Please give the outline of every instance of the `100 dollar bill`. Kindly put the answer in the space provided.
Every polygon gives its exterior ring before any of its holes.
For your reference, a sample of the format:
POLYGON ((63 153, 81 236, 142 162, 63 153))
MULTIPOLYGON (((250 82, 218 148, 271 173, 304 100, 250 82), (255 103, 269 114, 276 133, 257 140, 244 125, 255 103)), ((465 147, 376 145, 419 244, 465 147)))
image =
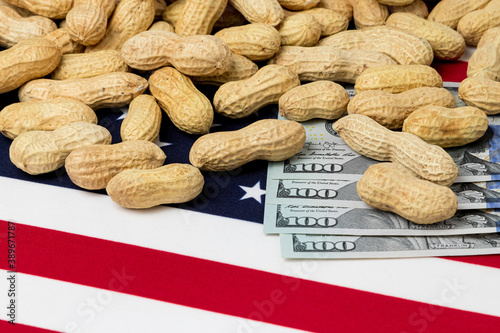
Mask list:
POLYGON ((324 235, 284 234, 280 234, 282 257, 289 258, 328 259, 365 258, 386 258, 444 256, 455 256, 489 254, 500 254, 500 233, 454 236, 420 236, 346 236, 324 235))
POLYGON ((403 236, 414 235, 426 236, 435 235, 447 235, 470 234, 489 233, 500 232, 500 213, 493 210, 467 210, 459 211, 451 218, 441 222, 425 225, 413 223, 396 214, 371 208, 362 208, 292 205, 276 205, 268 204, 265 209, 264 222, 264 233, 326 234, 343 235, 399 235, 403 236))

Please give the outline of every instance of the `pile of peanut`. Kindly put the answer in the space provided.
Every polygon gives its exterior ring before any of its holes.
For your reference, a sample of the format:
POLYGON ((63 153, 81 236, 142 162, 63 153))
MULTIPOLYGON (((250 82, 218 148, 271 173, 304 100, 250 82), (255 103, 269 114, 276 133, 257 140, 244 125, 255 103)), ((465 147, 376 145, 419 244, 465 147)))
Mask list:
POLYGON ((112 200, 126 208, 143 208, 192 200, 203 190, 204 180, 200 170, 220 171, 231 170, 256 159, 282 161, 296 154, 303 147, 306 135, 300 122, 315 118, 336 119, 335 129, 351 148, 366 156, 391 163, 381 163, 368 170, 358 184, 358 193, 363 200, 374 207, 395 212, 416 223, 433 223, 451 217, 456 211, 457 199, 448 187, 455 180, 458 170, 452 159, 442 148, 467 144, 481 138, 488 126, 487 116, 500 112, 500 0, 454 0, 432 1, 412 0, 168 0, 2 0, 0 4, 0 46, 7 48, 0 53, 0 94, 18 89, 19 102, 5 107, 0 113, 0 132, 12 140, 9 157, 17 167, 33 175, 51 172, 64 166, 71 180, 80 187, 91 190, 106 189, 112 200), (199 137, 190 150, 190 164, 164 164, 166 155, 155 143, 161 130, 162 109, 179 130, 199 137), (460 85, 460 96, 469 106, 456 109, 454 97, 443 87, 442 77, 430 66, 434 59, 455 60, 462 56, 466 44, 478 46, 469 63, 468 78, 460 85), (239 130, 209 133, 215 113, 231 118, 246 118, 268 104, 279 104, 280 113, 288 120, 269 119, 257 121, 239 130), (121 143, 111 144, 111 135, 104 127, 97 125, 96 109, 128 106, 129 111, 121 127, 121 143), (197 88, 199 84, 216 85, 218 89, 211 101, 197 88), (354 83, 356 96, 351 99, 340 83, 354 83), (145 71, 151 71, 147 81, 144 77, 145 71), (408 192, 414 196, 392 195, 408 192))

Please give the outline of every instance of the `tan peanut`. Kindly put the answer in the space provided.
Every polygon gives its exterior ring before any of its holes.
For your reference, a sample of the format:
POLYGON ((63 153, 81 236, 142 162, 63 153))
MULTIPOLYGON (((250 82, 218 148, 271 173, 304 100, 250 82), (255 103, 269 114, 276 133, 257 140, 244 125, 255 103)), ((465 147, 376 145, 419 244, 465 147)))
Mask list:
POLYGON ((151 25, 151 27, 147 30, 162 30, 174 33, 174 27, 170 24, 168 22, 162 21, 158 21, 151 25))
POLYGON ((56 0, 58 1, 50 0, 3 0, 6 2, 18 7, 23 8, 33 13, 53 19, 63 19, 71 8, 73 4, 73 0, 56 0))
POLYGON ((476 49, 468 61, 467 73, 467 77, 482 77, 491 79, 496 81, 500 81, 500 27, 495 27, 490 29, 489 29, 484 33, 479 42, 476 49))
POLYGON ((328 80, 353 83, 362 72, 368 68, 384 65, 397 64, 394 60, 385 54, 373 51, 361 50, 346 50, 329 46, 308 47, 288 46, 284 46, 280 50, 269 62, 269 64, 275 64, 284 66, 290 69, 295 73, 298 74, 301 81, 307 81, 328 80))
POLYGON ((154 4, 155 8, 155 19, 161 19, 163 13, 167 6, 167 2, 164 0, 155 0, 154 4))
POLYGON ((458 92, 458 97, 464 101, 467 105, 476 107, 481 109, 488 115, 494 115, 500 113, 500 82, 495 81, 487 78, 477 77, 470 78, 467 78, 461 82, 458 92))
POLYGON ((397 163, 405 167, 413 172, 420 177, 438 184, 448 186, 452 184, 458 175, 458 167, 448 153, 441 147, 427 143, 417 136, 410 133, 392 131, 379 124, 374 120, 367 116, 359 114, 350 114, 339 119, 333 124, 333 128, 346 143, 355 151, 364 156, 380 161, 389 161, 397 163))
POLYGON ((162 19, 170 24, 175 27, 176 24, 181 14, 186 3, 186 0, 178 0, 168 5, 165 9, 162 14, 162 19))
POLYGON ((130 169, 153 169, 162 166, 166 158, 166 156, 162 149, 155 144, 151 142, 143 140, 132 140, 110 145, 94 145, 78 148, 72 151, 66 159, 65 166, 67 172, 72 182, 76 185, 83 188, 91 190, 104 189, 112 178, 122 171, 130 169))
POLYGON ((50 19, 42 16, 36 16, 24 17, 18 14, 16 10, 6 5, 0 4, 0 46, 6 48, 12 47, 20 41, 27 38, 36 37, 41 37, 57 29, 57 25, 50 19))
POLYGON ((199 76, 219 75, 227 71, 231 65, 232 55, 231 51, 227 45, 219 38, 209 35, 198 35, 185 37, 181 37, 174 33, 158 30, 153 30, 140 33, 128 40, 123 46, 121 53, 122 57, 130 67, 141 70, 151 70, 166 66, 170 64, 185 75, 199 76))
POLYGON ((58 98, 45 101, 33 101, 14 103, 6 106, 0 113, 0 132, 7 137, 13 139, 22 133, 30 131, 51 131, 70 123, 81 121, 97 124, 97 117, 95 113, 91 108, 79 101, 68 98, 58 98))
POLYGON ((428 87, 419 87, 396 94, 391 93, 380 90, 369 90, 363 91, 355 95, 350 101, 347 107, 348 114, 363 114, 373 119, 385 127, 393 130, 401 128, 405 119, 413 112, 420 107, 428 105, 436 105, 451 108, 456 106, 454 97, 446 88, 428 87))
POLYGON ((436 70, 430 66, 420 65, 384 65, 367 69, 356 78, 355 87, 355 93, 367 90, 381 90, 392 93, 398 93, 419 87, 434 87, 443 88, 443 83, 442 78, 436 70))
POLYGON ((476 46, 484 33, 491 28, 500 25, 500 7, 493 1, 492 1, 482 9, 479 9, 471 12, 462 17, 458 23, 457 27, 457 31, 464 37, 465 41, 468 45, 476 46))
POLYGON ((434 57, 431 45, 424 39, 406 32, 400 29, 384 26, 374 27, 361 30, 349 30, 338 33, 320 40, 318 46, 333 46, 344 49, 361 49, 375 51, 384 53, 390 56, 400 64, 407 65, 414 64, 429 65, 433 62, 434 57))
POLYGON ((281 96, 279 100, 279 111, 281 116, 289 120, 301 122, 316 118, 327 119, 339 119, 346 111, 350 98, 348 92, 339 84, 329 81, 318 81, 299 86, 290 90, 281 96))
POLYGON ((281 45, 306 46, 314 46, 318 41, 321 35, 322 29, 320 24, 313 15, 302 13, 298 13, 294 15, 286 16, 277 27, 279 33, 281 37, 281 45))
POLYGON ((113 201, 122 207, 136 209, 142 209, 149 208, 163 204, 180 203, 189 201, 197 197, 203 189, 204 183, 204 179, 199 169, 188 164, 173 163, 156 169, 146 170, 127 170, 123 171, 111 179, 106 188, 108 194, 113 201))
POLYGON ((427 18, 429 14, 429 12, 427 6, 423 0, 414 0, 413 2, 408 5, 404 6, 388 6, 389 12, 390 13, 398 13, 402 12, 407 13, 411 13, 418 16, 423 18, 427 18))
POLYGON ((281 44, 281 37, 279 32, 273 27, 266 24, 256 23, 227 28, 221 30, 214 35, 225 42, 234 54, 242 55, 251 60, 259 61, 268 59, 278 52, 281 44))
POLYGON ((414 0, 377 0, 379 3, 384 5, 391 6, 406 6, 414 2, 414 0))
POLYGON ((154 142, 158 139, 162 120, 161 110, 153 96, 143 94, 138 96, 130 103, 127 114, 121 125, 120 134, 122 141, 137 140, 145 140, 154 142))
POLYGON ((479 109, 475 107, 466 106, 457 108, 450 108, 432 105, 421 107, 416 110, 405 119, 402 130, 409 133, 415 134, 427 142, 433 144, 443 147, 451 147, 462 146, 475 141, 484 135, 488 127, 488 119, 485 113, 479 109))
POLYGON ((35 175, 42 174, 57 170, 64 165, 67 156, 75 149, 81 147, 98 144, 109 145, 112 139, 111 135, 106 128, 86 122, 75 122, 63 126, 53 131, 32 131, 23 133, 15 138, 10 147, 10 158, 12 163, 20 169, 30 174, 35 175))
POLYGON ((223 84, 228 82, 242 80, 247 79, 254 75, 258 71, 258 67, 255 63, 243 56, 235 54, 233 54, 232 58, 231 65, 228 71, 220 75, 214 76, 194 76, 190 79, 196 84, 207 84, 219 86, 223 84))
POLYGON ((383 25, 389 14, 387 6, 379 3, 377 0, 350 0, 353 7, 353 18, 356 28, 359 29, 370 27, 383 25))
MULTIPOLYGON (((321 36, 329 36, 344 30, 348 29, 349 20, 343 15, 335 11, 329 9, 323 8, 314 8, 302 11, 297 13, 309 14, 313 16, 317 20, 321 27, 321 36)), ((293 15, 298 12, 289 12, 285 11, 286 16, 293 15)))
POLYGON ((430 21, 410 13, 395 13, 390 15, 386 22, 386 26, 389 26, 402 29, 422 38, 428 41, 432 48, 434 55, 437 59, 448 60, 455 60, 461 57, 465 50, 465 40, 458 32, 447 26, 437 22, 430 21))
POLYGON ((98 52, 88 53, 66 54, 62 56, 59 64, 51 74, 52 79, 60 80, 93 77, 113 72, 125 72, 130 71, 130 69, 123 59, 118 51, 114 50, 103 50, 98 52))
POLYGON ((332 10, 341 14, 346 17, 349 21, 352 19, 353 15, 353 7, 350 2, 350 0, 320 0, 320 1, 317 6, 317 8, 324 8, 332 10))
POLYGON ((108 17, 107 16, 104 7, 99 4, 92 1, 86 1, 88 2, 83 2, 73 7, 68 13, 66 17, 66 28, 72 39, 78 43, 86 46, 98 44, 106 33, 107 21, 108 17))
POLYGON ((40 79, 31 81, 24 85, 19 90, 19 101, 40 100, 46 100, 61 97, 66 97, 75 99, 84 103, 93 109, 122 107, 130 103, 134 98, 143 93, 148 86, 147 80, 138 75, 125 72, 114 72, 90 78, 71 79, 63 80, 40 79))
POLYGON ((380 163, 369 166, 361 178, 357 183, 357 193, 362 200, 369 205, 375 208, 395 213, 412 222, 420 224, 430 224, 442 221, 450 218, 456 213, 458 205, 458 199, 456 195, 450 188, 432 183, 428 181, 419 179, 410 171, 394 163, 380 163))
POLYGON ((27 81, 47 75, 55 69, 59 62, 61 53, 55 43, 42 37, 33 37, 21 41, 12 47, 0 52, 0 93, 4 93, 16 89, 27 81))
POLYGON ((175 26, 175 32, 181 36, 202 35, 209 35, 211 32, 215 23, 222 14, 227 4, 228 0, 207 0, 203 1, 193 0, 187 0, 184 6, 180 16, 175 26))
POLYGON ((20 15, 23 17, 27 17, 35 15, 33 13, 23 8, 18 7, 11 4, 5 1, 1 0, 0 1, 0 5, 5 6, 7 6, 13 9, 20 15))
POLYGON ((291 157, 300 151, 305 143, 306 135, 304 127, 296 122, 287 120, 267 119, 263 119, 255 122, 239 130, 213 133, 202 136, 193 144, 189 154, 189 159, 192 165, 203 170, 216 171, 227 171, 235 169, 254 160, 281 161, 291 157))
POLYGON ((230 118, 242 118, 250 115, 267 105, 277 103, 282 95, 289 90, 300 85, 299 77, 289 69, 283 66, 275 65, 268 65, 263 67, 251 77, 244 80, 229 82, 222 85, 215 94, 213 100, 214 108, 216 112, 230 118))
POLYGON ((279 4, 284 8, 291 10, 299 11, 303 11, 311 8, 316 6, 320 1, 321 0, 278 0, 279 4))
POLYGON ((206 96, 197 89, 189 78, 173 68, 169 67, 165 67, 154 72, 149 79, 151 93, 157 100, 162 109, 166 112, 168 116, 174 125, 181 130, 191 134, 203 134, 208 133, 213 121, 214 113, 212 105, 206 96))
POLYGON ((471 12, 482 8, 488 4, 491 0, 442 0, 432 9, 428 16, 429 20, 441 23, 448 26, 453 29, 457 28, 458 23, 462 17, 471 12))
POLYGON ((125 42, 130 38, 139 33, 147 30, 153 22, 155 14, 154 0, 122 0, 116 7, 112 15, 109 20, 106 30, 105 36, 95 45, 88 46, 85 50, 85 52, 93 52, 107 49, 120 50, 125 42))
POLYGON ((56 44, 57 48, 59 49, 62 54, 75 53, 79 53, 83 52, 85 47, 83 45, 79 44, 71 39, 71 37, 65 28, 60 28, 51 32, 44 36, 44 38, 51 41, 56 44))
POLYGON ((269 24, 275 26, 279 24, 284 17, 284 13, 282 8, 277 0, 254 0, 250 1, 244 0, 229 0, 229 4, 230 4, 242 14, 249 22, 254 23, 260 23, 269 24))

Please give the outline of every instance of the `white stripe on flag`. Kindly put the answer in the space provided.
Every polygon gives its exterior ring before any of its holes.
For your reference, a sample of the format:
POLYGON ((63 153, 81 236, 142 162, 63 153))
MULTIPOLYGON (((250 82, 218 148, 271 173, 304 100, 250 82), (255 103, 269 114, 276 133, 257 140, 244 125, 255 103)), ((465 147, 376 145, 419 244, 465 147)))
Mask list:
POLYGON ((109 197, 97 194, 0 177, 0 188, 9 190, 0 191, 0 200, 3 204, 0 213, 0 218, 35 226, 109 240, 215 261, 330 284, 469 311, 500 316, 500 298, 490 295, 500 295, 500 269, 491 268, 436 258, 322 261, 316 260, 285 260, 280 257, 279 237, 263 234, 262 225, 238 220, 204 214, 168 207, 158 207, 152 210, 138 211, 123 209, 112 202, 109 197))

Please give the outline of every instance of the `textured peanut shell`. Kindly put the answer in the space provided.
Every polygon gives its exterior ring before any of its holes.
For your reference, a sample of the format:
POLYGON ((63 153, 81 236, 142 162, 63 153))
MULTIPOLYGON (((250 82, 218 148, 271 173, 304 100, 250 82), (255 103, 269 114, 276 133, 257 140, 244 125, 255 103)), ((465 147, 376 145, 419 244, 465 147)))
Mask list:
POLYGON ((108 49, 116 50, 120 51, 124 43, 130 38, 139 33, 147 30, 153 22, 155 15, 155 11, 154 0, 122 0, 116 7, 108 22, 105 35, 100 42, 95 45, 90 46, 85 49, 85 52, 93 52, 108 49))
POLYGON ((214 76, 194 76, 190 79, 196 84, 207 84, 219 86, 225 83, 233 81, 237 81, 247 79, 254 75, 258 70, 258 66, 253 62, 245 57, 241 55, 233 54, 230 69, 224 73, 220 75, 214 76))
POLYGON ((406 6, 414 2, 414 0, 377 0, 379 3, 384 5, 391 6, 406 6))
POLYGON ((136 209, 142 209, 149 208, 163 204, 180 203, 189 201, 197 197, 202 191, 204 184, 204 179, 199 169, 188 164, 175 163, 166 165, 157 169, 145 170, 127 170, 123 171, 111 179, 106 188, 107 193, 113 201, 122 207, 136 209))
POLYGON ((113 12, 116 6, 119 1, 113 0, 73 0, 73 8, 82 4, 90 3, 93 5, 99 6, 103 8, 105 13, 106 17, 109 18, 113 12))
POLYGON ((398 13, 402 12, 407 13, 411 13, 418 16, 423 18, 427 18, 429 14, 429 12, 426 3, 422 0, 414 0, 413 2, 407 5, 403 6, 388 6, 389 12, 390 13, 398 13))
POLYGON ((157 100, 162 109, 166 112, 168 116, 174 125, 181 130, 191 134, 203 134, 208 133, 213 121, 214 113, 212 105, 206 96, 197 89, 189 78, 173 68, 169 67, 165 67, 154 72, 149 79, 151 93, 157 100))
POLYGON ((75 53, 79 53, 83 52, 85 47, 77 42, 73 41, 66 28, 59 28, 45 35, 44 38, 51 41, 55 44, 62 54, 75 53))
POLYGON ((285 67, 277 65, 268 65, 263 67, 251 77, 244 80, 229 82, 221 86, 214 95, 213 104, 216 112, 230 118, 242 118, 250 115, 267 105, 277 103, 282 95, 289 90, 300 85, 299 77, 289 69, 285 67))
POLYGON ((50 18, 55 19, 63 19, 71 8, 73 4, 73 0, 8 0, 3 0, 6 2, 18 7, 23 8, 33 13, 50 18))
POLYGON ((97 117, 94 111, 89 107, 83 103, 73 99, 67 98, 58 98, 45 101, 31 101, 15 103, 6 106, 0 113, 0 132, 7 137, 13 139, 22 133, 30 131, 51 131, 70 123, 81 121, 97 124, 97 117))
POLYGON ((409 32, 415 35, 423 38, 429 42, 436 58, 444 60, 455 60, 461 57, 465 50, 465 40, 458 32, 447 26, 437 22, 430 21, 410 13, 395 13, 390 15, 386 22, 386 26, 396 27, 409 32))
POLYGON ((486 6, 491 0, 442 0, 432 9, 428 16, 429 20, 441 23, 453 29, 457 28, 458 23, 462 17, 471 12, 482 8, 486 6))
POLYGON ((215 36, 219 38, 227 44, 231 51, 235 54, 242 55, 251 60, 257 61, 269 59, 279 50, 281 43, 281 37, 278 31, 273 27, 269 25, 260 23, 255 23, 235 27, 225 28, 216 33, 215 36))
POLYGON ((321 35, 322 30, 320 24, 313 15, 302 13, 297 13, 297 14, 285 17, 277 27, 279 33, 281 37, 281 45, 306 46, 314 46, 318 41, 321 35))
POLYGON ((310 47, 288 46, 283 46, 280 50, 273 58, 269 60, 269 64, 275 64, 284 66, 290 69, 295 73, 298 74, 301 81, 308 81, 327 80, 354 83, 360 74, 368 68, 384 65, 397 64, 394 60, 385 54, 373 51, 363 50, 346 50, 335 47, 327 46, 310 47))
POLYGON ((176 24, 181 14, 186 3, 186 0, 177 0, 166 7, 162 14, 162 19, 170 24, 175 27, 176 24))
POLYGON ((433 144, 443 147, 451 147, 462 146, 475 141, 484 135, 488 127, 488 119, 485 113, 478 108, 468 106, 456 108, 449 108, 438 106, 424 106, 416 110, 405 119, 402 130, 409 133, 415 134, 427 142, 433 144))
POLYGON ((72 151, 66 159, 65 166, 67 172, 72 182, 80 187, 91 190, 104 189, 112 178, 122 171, 130 169, 153 169, 162 166, 166 158, 166 156, 162 149, 153 143, 143 140, 133 140, 111 145, 95 145, 78 148, 72 151))
POLYGON ((118 51, 114 50, 103 50, 98 52, 88 53, 64 54, 59 64, 51 74, 52 79, 60 80, 71 79, 95 77, 100 75, 115 72, 125 72, 130 71, 130 69, 118 51))
POLYGON ((230 4, 242 14, 249 22, 254 23, 261 23, 268 24, 274 26, 278 25, 284 17, 284 13, 282 8, 277 0, 254 0, 250 1, 244 0, 229 0, 229 4, 230 4))
POLYGON ((488 115, 494 115, 500 113, 500 82, 495 81, 487 78, 475 77, 471 78, 468 78, 462 81, 459 87, 458 93, 458 97, 464 101, 467 105, 476 107, 481 109, 488 115))
POLYGON ((154 30, 162 30, 174 33, 174 27, 170 24, 168 22, 162 21, 158 21, 151 25, 152 26, 148 29, 149 31, 154 30))
POLYGON ((420 177, 441 185, 448 186, 452 184, 458 175, 458 167, 448 153, 442 148, 438 146, 429 144, 414 134, 403 132, 394 132, 377 123, 376 121, 367 116, 359 114, 350 114, 339 119, 333 124, 333 128, 344 141, 354 150, 360 154, 379 161, 389 161, 400 164, 413 172, 420 177))
POLYGON ((20 101, 39 100, 46 100, 61 97, 66 97, 75 99, 84 103, 95 110, 101 108, 112 108, 124 106, 130 103, 134 98, 143 93, 148 86, 147 80, 138 75, 125 72, 114 72, 90 78, 60 80, 40 79, 31 81, 21 87, 18 94, 20 101))
POLYGON ((202 136, 193 144, 189 154, 189 159, 192 165, 203 170, 214 171, 227 171, 235 169, 245 164, 255 160, 280 161, 287 159, 299 152, 305 143, 306 135, 304 127, 296 122, 287 120, 267 119, 263 119, 255 122, 239 130, 213 133, 202 136))
POLYGON ((56 45, 51 41, 41 37, 35 37, 24 39, 14 46, 10 48, 0 52, 0 93, 4 93, 16 89, 26 82, 47 75, 55 69, 59 62, 61 53, 56 45))
POLYGON ((352 19, 353 15, 353 7, 350 2, 349 0, 320 0, 320 1, 316 7, 319 8, 324 8, 332 10, 339 13, 344 16, 350 21, 352 19))
POLYGON ((284 8, 291 10, 299 11, 303 11, 311 8, 316 6, 320 1, 321 0, 278 0, 279 4, 284 8))
POLYGON ((348 114, 363 114, 373 119, 385 127, 393 130, 401 128, 405 119, 413 112, 420 107, 428 105, 437 105, 451 108, 456 106, 454 97, 446 88, 428 87, 421 87, 412 89, 396 94, 391 93, 380 90, 369 90, 361 92, 352 97, 347 107, 348 114))
POLYGON ((339 13, 329 9, 323 8, 313 8, 311 9, 302 11, 302 13, 311 15, 317 20, 321 27, 321 37, 329 36, 344 30, 348 29, 349 20, 343 15, 339 13))
POLYGON ((111 135, 107 129, 101 126, 85 122, 74 122, 59 128, 53 131, 32 131, 23 133, 14 139, 10 147, 10 158, 12 163, 20 169, 30 174, 35 175, 47 173, 58 169, 64 165, 66 157, 75 149, 81 147, 98 144, 109 145, 112 139, 111 135))
POLYGON ((339 119, 346 111, 350 98, 348 92, 339 84, 329 81, 318 81, 299 86, 290 90, 281 96, 279 100, 279 109, 280 115, 290 120, 301 122, 316 118, 325 119, 339 119))
POLYGON ((78 43, 87 46, 97 44, 104 36, 106 32, 107 22, 108 17, 107 16, 105 10, 102 6, 93 4, 92 2, 86 2, 73 7, 68 13, 66 17, 66 28, 72 39, 78 43))
POLYGON ((486 8, 474 11, 467 14, 461 18, 457 26, 457 31, 464 37, 465 41, 468 45, 476 46, 482 36, 487 30, 496 26, 500 25, 500 7, 488 9, 486 6, 486 8))
POLYGON ((184 74, 188 75, 197 76, 220 75, 227 71, 231 65, 232 55, 230 48, 219 38, 211 35, 198 35, 185 37, 181 37, 174 33, 158 30, 153 30, 140 33, 128 40, 123 46, 121 53, 122 57, 130 67, 141 70, 153 70, 170 64, 184 74))
POLYGON ((458 198, 450 188, 419 179, 410 171, 394 163, 380 163, 369 166, 361 178, 357 183, 357 193, 362 200, 369 205, 375 208, 395 213, 412 222, 420 224, 431 224, 451 218, 456 213, 458 205, 458 198))
POLYGON ((430 65, 434 58, 434 56, 431 45, 425 39, 396 28, 384 26, 380 26, 359 30, 349 30, 338 33, 320 40, 317 45, 320 46, 332 46, 344 49, 361 49, 375 51, 384 53, 390 56, 400 64, 409 65, 413 64, 430 65))
POLYGON ((476 49, 468 61, 467 73, 467 77, 482 77, 491 79, 496 81, 500 81, 500 27, 495 27, 490 29, 489 29, 484 33, 479 42, 476 49))
POLYGON ((193 0, 187 0, 175 26, 175 32, 181 36, 202 35, 209 35, 211 32, 215 23, 222 14, 229 0, 207 0, 203 1, 193 0))
POLYGON ((442 78, 436 70, 430 66, 420 65, 385 65, 366 69, 356 80, 355 85, 355 90, 356 94, 363 91, 370 90, 381 90, 392 93, 398 93, 419 87, 434 87, 443 88, 443 83, 442 78))
POLYGON ((143 94, 138 96, 130 103, 127 114, 121 125, 120 134, 122 141, 139 140, 145 140, 154 142, 158 139, 161 126, 162 115, 161 110, 153 96, 143 94))
POLYGON ((57 29, 57 25, 50 19, 42 16, 37 16, 23 17, 17 13, 17 11, 7 5, 1 4, 0 7, 0 46, 6 48, 12 47, 20 41, 27 38, 37 37, 41 37, 57 29))
POLYGON ((350 0, 353 7, 353 18, 356 28, 359 29, 370 27, 383 25, 389 14, 387 6, 383 4, 381 4, 376 0, 350 0))

